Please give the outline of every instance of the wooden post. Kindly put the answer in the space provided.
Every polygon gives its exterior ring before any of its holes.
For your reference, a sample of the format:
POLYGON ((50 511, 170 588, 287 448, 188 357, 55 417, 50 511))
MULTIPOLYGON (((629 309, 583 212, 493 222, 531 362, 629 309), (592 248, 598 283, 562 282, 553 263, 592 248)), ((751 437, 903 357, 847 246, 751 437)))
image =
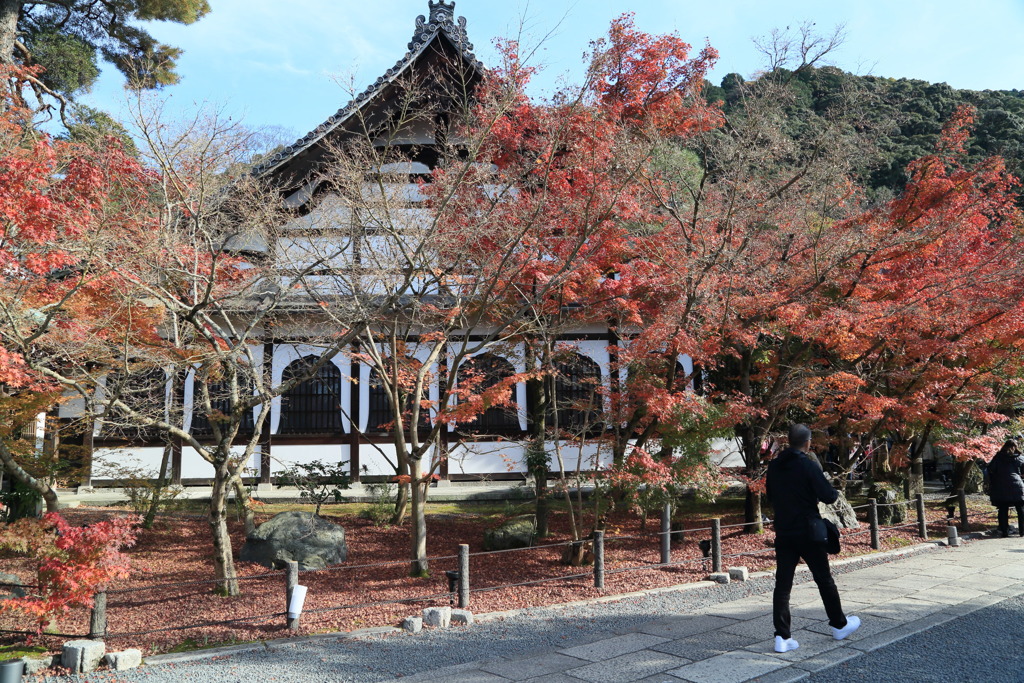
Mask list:
POLYGON ((872 550, 879 550, 879 536, 878 513, 877 498, 869 498, 869 514, 870 536, 870 546, 872 550))
POLYGON ((969 521, 965 490, 962 487, 957 493, 959 508, 961 531, 966 533, 969 521))
POLYGON ((917 511, 919 536, 923 539, 927 540, 928 536, 923 494, 918 492, 915 497, 917 511))
POLYGON ((671 504, 667 503, 663 506, 661 518, 660 553, 660 560, 661 564, 669 564, 671 561, 671 542, 672 538, 671 529, 671 504))
POLYGON ((94 599, 94 604, 91 613, 89 639, 103 639, 107 631, 107 619, 106 615, 107 597, 107 593, 102 591, 95 594, 94 599))
POLYGON ((470 585, 469 546, 466 544, 460 544, 458 553, 459 571, 458 598, 458 607, 464 609, 469 608, 470 598, 470 585))
POLYGON ((594 533, 594 586, 598 589, 604 589, 605 570, 604 557, 604 532, 597 529, 594 533))
POLYGON ((299 627, 299 618, 292 618, 287 614, 292 596, 293 590, 298 583, 298 563, 295 561, 286 561, 286 602, 285 607, 287 628, 293 631, 297 631, 299 627))
POLYGON ((717 573, 722 571, 721 531, 721 521, 719 518, 711 519, 712 529, 712 571, 717 573))

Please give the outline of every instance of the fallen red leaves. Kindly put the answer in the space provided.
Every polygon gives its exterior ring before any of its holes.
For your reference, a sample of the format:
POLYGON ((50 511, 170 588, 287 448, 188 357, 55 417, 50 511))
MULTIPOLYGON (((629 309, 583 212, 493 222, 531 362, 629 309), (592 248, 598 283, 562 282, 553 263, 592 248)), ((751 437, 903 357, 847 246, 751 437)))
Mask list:
MULTIPOLYGON (((210 584, 171 587, 152 585, 212 578, 211 544, 206 523, 202 518, 167 518, 140 534, 137 546, 131 550, 133 577, 117 583, 108 596, 108 649, 139 647, 148 653, 229 641, 247 641, 288 637, 283 615, 245 623, 181 627, 284 612, 285 606, 284 575, 250 563, 238 563, 243 593, 238 599, 214 596, 210 584), (115 590, 151 586, 145 590, 118 594, 115 590)), ((300 573, 300 583, 309 586, 300 632, 311 633, 392 625, 427 606, 449 604, 448 596, 417 600, 448 591, 444 571, 456 568, 457 544, 468 543, 472 553, 482 552, 483 530, 494 522, 470 515, 431 515, 427 521, 431 528, 430 556, 447 556, 431 563, 432 578, 416 579, 407 577, 407 528, 379 528, 356 517, 334 517, 348 532, 349 562, 325 571, 300 573), (397 564, 362 568, 356 566, 391 561, 397 564)), ((698 560, 669 568, 645 568, 634 571, 614 571, 658 562, 660 546, 652 524, 644 532, 633 516, 611 519, 606 542, 606 590, 598 592, 589 576, 514 587, 499 587, 534 580, 592 572, 592 567, 571 567, 560 564, 562 545, 471 556, 471 588, 496 588, 471 595, 471 610, 481 613, 555 604, 702 580, 710 570, 696 543, 711 536, 707 530, 688 533, 683 543, 673 546, 673 561, 698 560)), ((744 535, 738 527, 723 530, 723 564, 757 571, 773 567, 772 534, 744 535), (742 553, 756 553, 741 557, 728 557, 742 553)), ((908 545, 916 541, 916 526, 882 533, 883 550, 908 545)), ((55 624, 64 633, 86 633, 89 615, 82 611, 55 624)), ((869 552, 869 534, 846 535, 843 557, 869 552)), ((31 568, 23 558, 0 558, 0 569, 31 580, 31 568)), ((559 543, 569 539, 562 518, 553 518, 553 536, 544 543, 559 543)), ((70 516, 78 523, 112 514, 108 511, 82 510, 70 516)), ((239 525, 232 528, 236 554, 244 538, 239 525)), ((0 628, 24 628, 6 619, 0 628)), ((688 528, 706 527, 708 523, 696 520, 688 528)), ((936 512, 932 534, 941 526, 936 512)), ((726 517, 724 526, 742 521, 726 517)))

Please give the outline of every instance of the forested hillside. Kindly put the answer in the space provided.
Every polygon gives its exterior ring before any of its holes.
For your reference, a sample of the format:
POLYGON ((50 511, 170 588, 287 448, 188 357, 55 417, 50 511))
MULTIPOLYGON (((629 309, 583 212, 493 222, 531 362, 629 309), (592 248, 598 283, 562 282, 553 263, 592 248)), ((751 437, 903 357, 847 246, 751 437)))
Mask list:
MULTIPOLYGON (((811 115, 827 115, 830 110, 850 117, 852 125, 871 125, 878 131, 876 152, 865 165, 865 182, 873 189, 901 189, 906 181, 905 171, 908 161, 934 151, 942 126, 960 105, 967 104, 976 108, 977 115, 969 150, 971 162, 995 154, 1004 156, 1010 170, 1020 177, 1024 171, 1024 91, 976 91, 955 89, 944 83, 935 84, 916 79, 857 76, 834 67, 806 68, 794 73, 785 72, 776 75, 790 79, 793 95, 790 117, 796 133, 799 129, 799 122, 811 115)), ((707 85, 705 92, 709 100, 723 100, 727 114, 742 107, 740 86, 744 79, 736 73, 725 76, 720 86, 707 85)))

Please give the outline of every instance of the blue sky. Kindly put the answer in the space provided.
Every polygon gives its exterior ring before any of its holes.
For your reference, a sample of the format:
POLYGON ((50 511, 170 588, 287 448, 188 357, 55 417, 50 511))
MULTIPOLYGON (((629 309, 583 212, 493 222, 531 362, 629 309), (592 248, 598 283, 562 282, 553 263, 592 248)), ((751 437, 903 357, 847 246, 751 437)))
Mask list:
MULTIPOLYGON (((854 73, 915 78, 971 89, 1024 89, 1024 0, 845 0, 703 0, 457 0, 456 13, 466 17, 477 55, 486 63, 495 63, 493 38, 521 34, 525 45, 541 45, 534 62, 545 66, 537 87, 550 90, 562 78, 578 76, 588 42, 604 33, 612 18, 631 10, 639 28, 654 33, 675 32, 698 49, 707 39, 722 55, 710 79, 717 84, 726 73, 754 74, 763 63, 751 40, 772 30, 811 21, 825 34, 838 24, 846 24, 847 40, 831 62, 854 73)), ((169 114, 190 112, 203 105, 220 108, 254 126, 278 126, 284 138, 301 136, 346 103, 350 96, 343 84, 361 90, 403 55, 417 15, 427 13, 427 0, 210 0, 213 12, 193 26, 153 24, 150 30, 161 40, 185 49, 179 69, 183 82, 164 91, 169 114)), ((122 81, 112 67, 106 67, 102 79, 84 101, 118 115, 123 109, 122 81)))

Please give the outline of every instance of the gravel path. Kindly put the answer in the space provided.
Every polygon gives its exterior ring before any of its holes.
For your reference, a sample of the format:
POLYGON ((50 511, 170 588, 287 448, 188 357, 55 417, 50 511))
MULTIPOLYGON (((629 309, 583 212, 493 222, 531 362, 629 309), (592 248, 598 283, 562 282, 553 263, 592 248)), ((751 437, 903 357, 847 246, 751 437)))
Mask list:
MULTIPOLYGON (((772 577, 762 577, 747 582, 632 597, 613 602, 527 610, 508 617, 478 623, 472 627, 425 631, 415 636, 400 633, 345 640, 326 636, 290 643, 275 640, 264 648, 185 663, 151 666, 116 674, 116 681, 158 683, 165 681, 286 682, 308 683, 318 681, 373 682, 391 680, 429 670, 482 660, 521 656, 590 643, 617 634, 635 631, 655 618, 669 614, 690 613, 701 608, 769 591, 775 582, 772 577)), ((834 569, 836 575, 882 563, 888 558, 867 557, 834 569)), ((87 676, 46 678, 50 681, 111 681, 112 672, 100 672, 87 676)), ((798 574, 798 582, 810 581, 808 573, 798 574)))
POLYGON ((881 681, 942 681, 983 681, 987 683, 1024 683, 1024 671, 1021 666, 1020 636, 1024 622, 1024 598, 1017 596, 879 649, 849 662, 825 670, 806 679, 810 683, 877 683, 881 681))

